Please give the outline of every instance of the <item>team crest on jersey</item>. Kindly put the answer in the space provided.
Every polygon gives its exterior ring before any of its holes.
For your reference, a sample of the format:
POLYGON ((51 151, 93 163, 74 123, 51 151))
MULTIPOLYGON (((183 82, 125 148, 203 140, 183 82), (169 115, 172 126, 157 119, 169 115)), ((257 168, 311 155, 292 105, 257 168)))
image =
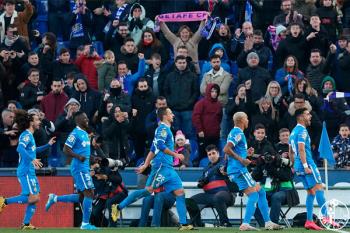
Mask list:
POLYGON ((237 134, 234 138, 236 142, 239 142, 240 141, 242 137, 241 134, 237 134))
POLYGON ((304 138, 304 141, 307 137, 307 133, 308 132, 304 131, 301 136, 303 140, 304 138))
POLYGON ((161 134, 162 137, 166 137, 167 135, 166 129, 162 129, 161 134))
POLYGON ((72 135, 70 135, 67 140, 69 140, 67 141, 71 143, 74 142, 75 138, 73 135, 72 135))
POLYGON ((30 139, 29 135, 25 135, 23 138, 23 141, 27 143, 27 141, 28 143, 30 139))

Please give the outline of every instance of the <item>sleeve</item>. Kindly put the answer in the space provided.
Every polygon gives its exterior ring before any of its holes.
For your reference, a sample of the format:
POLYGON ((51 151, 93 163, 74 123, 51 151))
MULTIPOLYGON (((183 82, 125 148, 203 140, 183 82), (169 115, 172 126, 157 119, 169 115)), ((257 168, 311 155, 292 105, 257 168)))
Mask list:
POLYGON ((178 39, 176 35, 171 32, 165 22, 161 22, 163 23, 160 23, 160 28, 163 33, 165 37, 170 43, 171 44, 173 45, 176 41, 178 39))
POLYGON ((19 141, 17 148, 17 152, 23 157, 29 158, 31 160, 35 159, 35 153, 29 154, 26 150, 27 147, 30 141, 30 136, 27 134, 20 136, 19 141))
POLYGON ((241 133, 231 132, 230 133, 228 137, 227 142, 231 142, 235 147, 242 139, 242 137, 241 133))
POLYGON ((168 132, 167 132, 166 128, 161 127, 156 130, 155 139, 154 143, 157 150, 163 151, 167 148, 165 143, 168 136, 168 132))
POLYGON ((45 144, 45 145, 38 147, 37 146, 36 152, 39 153, 43 152, 44 151, 50 147, 50 145, 49 144, 45 144))
POLYGON ((300 143, 305 144, 307 139, 308 134, 307 133, 306 129, 299 131, 297 137, 297 143, 300 143))
POLYGON ((73 147, 75 144, 77 140, 77 136, 73 131, 68 137, 65 143, 65 146, 66 144, 69 148, 73 148, 73 147))

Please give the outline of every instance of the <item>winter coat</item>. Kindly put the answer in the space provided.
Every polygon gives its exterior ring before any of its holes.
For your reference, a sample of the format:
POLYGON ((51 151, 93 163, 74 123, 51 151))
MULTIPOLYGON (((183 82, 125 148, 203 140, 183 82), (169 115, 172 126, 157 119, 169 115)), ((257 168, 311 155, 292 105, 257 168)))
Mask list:
POLYGON ((294 9, 296 11, 300 14, 302 14, 306 21, 309 21, 310 17, 314 14, 315 14, 317 9, 315 5, 316 1, 317 0, 295 0, 295 4, 294 9))
POLYGON ((84 74, 86 76, 88 81, 91 88, 95 90, 98 90, 98 79, 96 67, 94 64, 95 61, 97 61, 101 60, 101 58, 97 56, 95 57, 90 57, 85 55, 81 55, 75 62, 76 66, 79 68, 80 72, 84 74))
POLYGON ((52 80, 62 80, 60 79, 66 80, 67 76, 67 74, 72 73, 72 72, 77 73, 79 72, 78 68, 75 64, 71 63, 66 64, 61 62, 58 60, 59 61, 54 61, 52 64, 52 80))
POLYGON ((155 71, 152 66, 149 66, 149 68, 146 72, 144 76, 145 80, 146 79, 149 86, 150 87, 151 87, 155 96, 164 96, 163 87, 164 89, 164 84, 166 77, 167 73, 168 74, 165 70, 161 68, 158 74, 157 82, 158 84, 158 95, 156 95, 154 87, 154 81, 153 79, 155 75, 157 75, 155 71))
POLYGON ((198 86, 197 81, 197 76, 187 68, 186 70, 180 71, 177 69, 167 75, 164 85, 164 93, 168 103, 169 107, 174 111, 191 111, 196 101, 199 94, 198 86))
POLYGON ((338 59, 339 72, 338 73, 337 82, 338 90, 340 91, 349 92, 350 88, 350 53, 346 51, 345 51, 342 57, 341 55, 338 59))
POLYGON ((154 22, 148 18, 146 18, 146 11, 144 7, 142 5, 138 4, 137 5, 141 6, 141 12, 142 12, 139 19, 136 19, 132 17, 132 11, 134 8, 135 3, 130 9, 130 13, 128 18, 128 22, 129 26, 130 35, 134 40, 136 45, 137 44, 140 42, 143 31, 148 28, 151 29, 155 28, 154 27, 154 22))
POLYGON ((288 89, 288 75, 292 75, 291 76, 293 79, 293 86, 292 91, 294 88, 294 84, 296 80, 296 79, 300 79, 304 78, 304 73, 299 70, 295 71, 297 72, 290 73, 283 67, 276 71, 275 78, 275 79, 280 85, 282 90, 282 94, 284 95, 288 94, 289 90, 288 89))
POLYGON ((254 52, 258 54, 259 58, 259 66, 260 66, 267 69, 268 67, 268 62, 272 54, 271 50, 266 46, 265 47, 264 43, 259 43, 261 44, 254 44, 252 49, 247 51, 242 50, 237 59, 237 64, 239 68, 243 68, 247 66, 248 66, 247 61, 247 56, 250 52, 254 52))
POLYGON ((135 117, 133 116, 132 115, 131 121, 132 131, 136 133, 139 132, 145 133, 146 132, 145 125, 145 120, 148 114, 152 112, 154 108, 154 103, 155 99, 151 89, 150 86, 146 92, 141 92, 140 90, 136 89, 132 97, 132 109, 136 109, 137 113, 135 117))
POLYGON ((121 46, 120 49, 119 56, 116 57, 117 64, 120 61, 125 61, 129 70, 130 70, 132 74, 137 72, 138 68, 139 60, 137 52, 139 52, 138 51, 136 46, 133 52, 134 53, 127 53, 123 46, 121 46))
POLYGON ((211 96, 211 90, 215 87, 218 91, 218 95, 220 92, 220 87, 216 84, 211 84, 207 85, 205 97, 197 102, 194 107, 192 115, 192 122, 197 133, 204 132, 205 138, 218 138, 220 135, 220 125, 222 118, 222 107, 220 103, 217 98, 213 99, 211 96))
POLYGON ((40 83, 36 86, 30 82, 26 84, 21 91, 20 95, 19 100, 23 108, 23 109, 27 110, 31 108, 35 105, 40 104, 40 101, 37 101, 37 97, 42 96, 44 96, 44 88, 40 83))
POLYGON ((45 117, 50 121, 54 121, 53 122, 57 119, 58 115, 62 114, 64 111, 65 104, 66 104, 68 100, 68 96, 63 92, 59 94, 54 94, 51 92, 43 98, 40 104, 41 108, 41 110, 45 113, 45 117))
POLYGON ((333 139, 332 144, 332 148, 333 152, 338 153, 338 158, 336 158, 336 163, 335 167, 338 168, 350 167, 350 138, 343 138, 339 135, 338 135, 333 139))
POLYGON ((330 72, 331 65, 333 62, 335 55, 333 54, 329 54, 326 60, 322 58, 322 60, 320 64, 316 66, 314 66, 311 64, 308 65, 306 72, 306 76, 308 79, 313 89, 314 88, 318 93, 322 93, 322 81, 325 76, 330 72))
MULTIPOLYGON (((221 66, 226 72, 230 73, 231 70, 229 62, 229 58, 226 51, 225 47, 222 44, 218 43, 216 44, 214 44, 210 50, 208 55, 209 59, 212 55, 214 55, 216 50, 220 49, 223 50, 223 56, 221 59, 221 66)), ((201 75, 199 76, 203 78, 205 74, 211 70, 212 68, 210 61, 206 61, 203 65, 201 71, 201 75)))
POLYGON ((323 26, 327 31, 331 39, 335 39, 337 35, 337 29, 338 31, 340 36, 342 33, 342 25, 339 23, 338 18, 338 14, 336 10, 335 10, 333 6, 328 7, 322 6, 321 7, 317 9, 317 15, 319 15, 321 22, 321 23, 323 26))
POLYGON ((328 53, 329 49, 330 42, 330 38, 326 29, 325 29, 321 24, 319 32, 311 27, 310 26, 308 30, 306 30, 305 34, 306 38, 311 32, 315 32, 317 33, 315 37, 307 41, 308 50, 308 54, 310 54, 311 50, 315 49, 319 49, 321 52, 321 56, 326 57, 328 53))
POLYGON ((117 69, 116 64, 111 64, 107 62, 103 62, 102 64, 96 63, 95 64, 97 69, 98 77, 98 90, 99 92, 103 92, 107 89, 108 89, 112 80, 116 77, 117 73, 117 69))

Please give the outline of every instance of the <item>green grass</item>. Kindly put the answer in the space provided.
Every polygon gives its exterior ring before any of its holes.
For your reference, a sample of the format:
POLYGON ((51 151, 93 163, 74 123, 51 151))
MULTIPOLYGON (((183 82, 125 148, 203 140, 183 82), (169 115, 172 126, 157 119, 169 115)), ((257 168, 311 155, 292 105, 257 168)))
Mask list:
MULTIPOLYGON (((175 228, 128 228, 125 227, 121 228, 103 228, 97 232, 104 233, 170 233, 174 232, 178 233, 179 231, 175 228)), ((34 231, 34 232, 57 233, 83 232, 78 228, 67 228, 63 229, 53 228, 45 228, 34 231)), ((224 229, 220 228, 198 228, 198 230, 193 232, 205 232, 232 233, 241 232, 236 228, 228 228, 224 229)), ((292 229, 286 229, 278 232, 284 233, 305 232, 312 233, 302 228, 294 228, 292 229)), ((0 232, 3 233, 24 232, 17 229, 9 228, 0 228, 0 232)), ((331 231, 321 231, 324 232, 333 232, 331 231)), ((262 232, 268 232, 267 230, 262 232)), ((348 228, 344 230, 349 230, 348 228)))

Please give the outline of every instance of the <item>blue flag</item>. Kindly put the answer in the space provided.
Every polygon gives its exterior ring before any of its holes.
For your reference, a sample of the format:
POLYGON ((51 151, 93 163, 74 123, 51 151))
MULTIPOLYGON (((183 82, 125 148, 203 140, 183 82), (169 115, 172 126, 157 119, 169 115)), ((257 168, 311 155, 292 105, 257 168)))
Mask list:
POLYGON ((335 160, 333 156, 333 152, 331 146, 326 127, 326 123, 324 122, 323 121, 323 125, 321 137, 318 152, 319 150, 320 156, 320 157, 326 159, 330 165, 331 165, 335 164, 335 160))
POLYGON ((245 9, 245 21, 252 22, 252 17, 253 11, 252 6, 249 0, 246 0, 245 9))

